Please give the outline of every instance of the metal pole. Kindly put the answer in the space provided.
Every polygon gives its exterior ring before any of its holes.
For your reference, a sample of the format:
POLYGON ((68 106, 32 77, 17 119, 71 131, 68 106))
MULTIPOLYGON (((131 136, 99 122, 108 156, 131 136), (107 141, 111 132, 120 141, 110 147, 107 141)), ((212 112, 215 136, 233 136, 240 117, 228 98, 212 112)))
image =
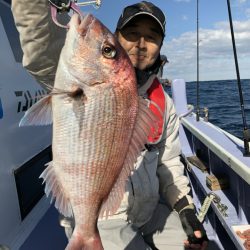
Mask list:
POLYGON ((197 92, 196 99, 197 97, 196 112, 196 121, 199 121, 200 116, 200 112, 199 101, 200 103, 199 96, 199 0, 197 0, 197 92))
POLYGON ((246 156, 250 156, 249 147, 250 138, 247 124, 246 119, 244 106, 244 102, 241 85, 240 75, 238 63, 236 48, 235 42, 233 25, 231 11, 230 0, 227 0, 228 11, 229 17, 230 26, 232 41, 234 56, 236 70, 238 87, 240 100, 241 109, 243 124, 243 132, 244 150, 245 150, 244 155, 246 156))

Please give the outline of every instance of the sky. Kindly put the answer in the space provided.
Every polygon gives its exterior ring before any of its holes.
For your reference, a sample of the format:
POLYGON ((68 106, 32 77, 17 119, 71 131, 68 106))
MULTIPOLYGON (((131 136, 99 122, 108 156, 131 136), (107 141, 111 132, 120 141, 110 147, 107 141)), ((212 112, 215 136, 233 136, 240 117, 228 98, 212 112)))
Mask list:
MULTIPOLYGON (((176 79, 180 78, 186 81, 196 81, 197 77, 197 28, 197 0, 151 0, 151 2, 161 8, 166 17, 166 36, 161 51, 161 53, 167 56, 169 63, 165 65, 163 77, 170 79, 176 79)), ((233 54, 233 50, 229 22, 227 0, 198 0, 199 12, 199 81, 236 79, 235 63, 233 54)), ((234 31, 240 75, 241 79, 250 79, 250 0, 230 0, 234 31)), ((113 32, 115 29, 117 21, 124 7, 139 1, 127 0, 102 0, 101 8, 97 9, 90 6, 81 7, 82 12, 91 12, 104 24, 113 32)))

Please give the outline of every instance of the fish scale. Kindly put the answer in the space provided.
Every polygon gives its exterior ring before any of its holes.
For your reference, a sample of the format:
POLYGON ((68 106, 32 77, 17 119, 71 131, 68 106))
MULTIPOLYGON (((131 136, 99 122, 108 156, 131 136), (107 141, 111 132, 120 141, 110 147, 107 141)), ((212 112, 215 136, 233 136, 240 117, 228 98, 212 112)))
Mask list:
MULTIPOLYGON (((98 106, 105 107, 105 103, 108 107, 109 106, 108 110, 110 111, 110 106, 114 107, 109 100, 116 99, 114 98, 101 98, 101 95, 100 98, 95 98, 95 102, 91 102, 84 106, 83 117, 81 117, 81 121, 85 124, 86 130, 84 129, 80 132, 76 129, 73 128, 73 131, 76 131, 75 134, 70 136, 73 140, 73 144, 67 147, 74 149, 74 153, 72 159, 68 160, 71 162, 73 161, 85 163, 84 164, 85 175, 83 176, 81 172, 76 172, 75 176, 71 176, 72 180, 68 181, 71 183, 75 183, 76 176, 79 180, 79 183, 88 183, 85 187, 91 186, 86 191, 92 188, 93 190, 89 172, 93 172, 93 167, 92 163, 88 168, 88 162, 92 162, 95 158, 96 165, 99 166, 95 171, 96 176, 104 175, 105 173, 111 177, 109 173, 113 173, 113 169, 111 167, 109 171, 101 171, 101 165, 107 166, 107 163, 99 159, 99 157, 103 158, 104 155, 107 161, 112 161, 113 165, 115 165, 116 159, 109 159, 109 155, 110 153, 108 149, 111 146, 102 146, 106 143, 111 145, 110 139, 110 135, 114 134, 113 131, 117 130, 115 125, 112 132, 112 127, 105 131, 105 125, 103 128, 92 126, 94 124, 98 121, 105 124, 105 121, 109 121, 112 116, 113 118, 117 110, 112 111, 108 113, 101 112, 97 107, 98 106), (81 144, 81 140, 76 145, 75 141, 78 141, 79 133, 81 137, 86 137, 87 145, 81 144), (103 137, 102 138, 102 144, 101 142, 99 138, 103 137), (104 154, 103 149, 107 149, 104 154), (77 177, 82 176, 81 180, 77 177), (111 114, 108 117, 107 114, 111 114)), ((66 119, 65 121, 61 123, 63 125, 62 129, 65 136, 68 137, 68 135, 65 131, 65 124, 69 123, 66 119)), ((70 190, 78 190, 78 195, 82 187, 81 188, 81 184, 75 187, 69 187, 70 190)), ((97 183, 106 183, 101 180, 97 181, 93 179, 93 183, 98 186, 97 183)), ((61 141, 63 135, 59 131, 57 134, 61 141)), ((78 171, 82 171, 82 167, 78 167, 78 171)), ((116 154, 116 150, 113 148, 113 154, 116 154)), ((69 126, 69 130, 72 131, 72 126, 69 126)), ((58 162, 56 158, 54 158, 54 162, 58 162)), ((55 145, 58 145, 57 141, 55 141, 55 145)), ((57 125, 54 129, 58 130, 57 125)), ((61 108, 61 104, 57 105, 61 108)), ((58 164, 60 166, 60 158, 58 164)), ((104 189, 104 187, 96 189, 104 189)), ((65 118, 70 118, 70 115, 65 118)), ((74 124, 78 124, 76 121, 74 124)), ((122 133, 118 133, 119 136, 122 133)), ((65 137, 65 142, 67 139, 65 137)), ((68 146, 64 144, 65 147, 68 146)), ((69 154, 69 159, 71 156, 69 154)), ((113 168, 116 169, 116 166, 113 168)), ((118 137, 118 141, 120 140, 118 137)))
MULTIPOLYGON (((82 193, 88 196, 89 193, 92 193, 91 196, 94 196, 95 190, 99 191, 108 188, 105 188, 104 184, 107 183, 107 180, 99 179, 100 176, 109 176, 108 179, 112 178, 110 173, 113 173, 113 168, 109 171, 102 171, 102 164, 104 167, 107 163, 103 162, 100 165, 100 160, 96 159, 96 165, 97 167, 95 171, 94 170, 96 178, 91 178, 90 171, 92 174, 94 166, 91 163, 88 167, 88 162, 92 162, 94 158, 100 155, 100 152, 96 146, 89 147, 83 146, 83 148, 78 144, 77 146, 78 150, 76 150, 76 154, 74 154, 75 157, 79 157, 79 153, 77 151, 85 152, 88 157, 86 163, 86 167, 83 169, 87 172, 83 175, 81 166, 78 168, 78 172, 71 178, 73 179, 68 182, 76 184, 74 189, 74 185, 68 188, 79 198, 84 200, 84 195, 79 195, 82 193), (82 178, 77 178, 78 176, 82 176, 82 178), (103 183, 102 187, 98 185, 103 183)), ((86 218, 84 213, 82 213, 83 209, 79 207, 79 210, 75 209, 74 213, 82 223, 85 222, 86 218)), ((93 134, 95 134, 97 138, 100 137, 100 129, 92 129, 93 134)), ((93 204, 93 200, 90 205, 91 207, 90 211, 94 213, 93 204)), ((100 141, 92 138, 94 145, 100 141)), ((108 142, 108 138, 111 131, 109 129, 106 137, 108 142)), ((94 120, 88 118, 89 123, 95 122, 95 118, 94 120)), ((87 219, 93 216, 89 211, 87 219)), ((86 162, 78 158, 77 162, 78 161, 86 162)), ((108 159, 108 152, 105 154, 108 159)), ((87 142, 92 145, 91 141, 87 142)), ((82 204, 85 205, 85 211, 86 209, 86 204, 82 204)), ((102 118, 98 115, 100 120, 102 118)), ((82 133, 84 136, 84 129, 82 133)), ((106 135, 103 132, 102 135, 106 135)), ((74 206, 73 202, 71 206, 74 206)))

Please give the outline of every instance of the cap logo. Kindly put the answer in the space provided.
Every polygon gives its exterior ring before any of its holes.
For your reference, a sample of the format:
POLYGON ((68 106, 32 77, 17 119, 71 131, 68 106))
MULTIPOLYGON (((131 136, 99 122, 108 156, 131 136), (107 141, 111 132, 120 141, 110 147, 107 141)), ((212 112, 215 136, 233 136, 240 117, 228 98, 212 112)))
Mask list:
POLYGON ((140 5, 140 10, 148 11, 148 12, 152 13, 152 10, 145 4, 147 3, 142 2, 140 3, 141 7, 140 5))

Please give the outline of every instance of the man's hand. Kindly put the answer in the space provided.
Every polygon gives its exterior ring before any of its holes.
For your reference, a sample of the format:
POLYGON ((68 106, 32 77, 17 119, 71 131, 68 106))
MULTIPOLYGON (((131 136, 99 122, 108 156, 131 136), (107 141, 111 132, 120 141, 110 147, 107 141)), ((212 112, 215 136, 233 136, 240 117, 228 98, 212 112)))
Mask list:
POLYGON ((197 218, 195 214, 195 210, 191 208, 188 207, 181 210, 179 214, 182 225, 188 237, 188 238, 184 243, 184 244, 186 248, 195 249, 205 250, 207 248, 208 244, 208 239, 204 228, 200 221, 197 218))

